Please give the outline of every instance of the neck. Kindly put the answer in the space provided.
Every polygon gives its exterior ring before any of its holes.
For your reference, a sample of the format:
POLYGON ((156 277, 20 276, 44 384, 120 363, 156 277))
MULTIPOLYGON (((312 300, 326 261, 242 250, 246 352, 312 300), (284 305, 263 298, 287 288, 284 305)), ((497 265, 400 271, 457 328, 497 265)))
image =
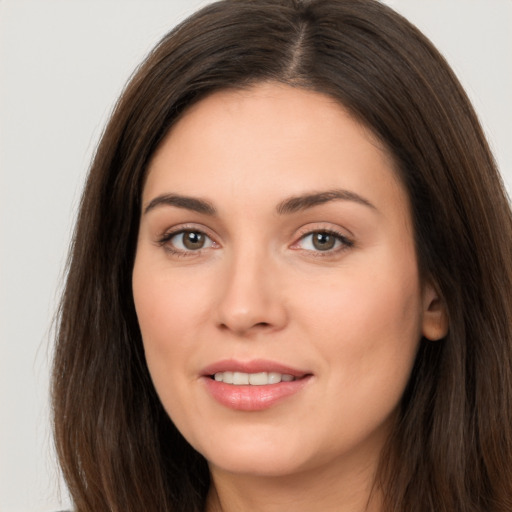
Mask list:
POLYGON ((311 512, 311 510, 321 510, 325 512, 381 512, 381 492, 374 486, 376 463, 358 468, 343 464, 335 467, 322 467, 286 476, 261 476, 233 474, 211 466, 212 484, 207 501, 206 512, 281 512, 286 509, 296 512, 311 512))

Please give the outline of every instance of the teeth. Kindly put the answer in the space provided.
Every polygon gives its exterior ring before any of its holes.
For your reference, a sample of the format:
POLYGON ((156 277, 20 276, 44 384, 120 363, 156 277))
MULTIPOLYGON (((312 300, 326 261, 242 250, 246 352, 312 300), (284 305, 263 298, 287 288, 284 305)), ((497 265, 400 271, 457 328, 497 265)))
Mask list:
POLYGON ((260 372, 260 373, 249 374, 248 376, 248 380, 251 385, 265 385, 269 383, 268 373, 264 372, 260 372))
POLYGON ((277 383, 281 382, 282 378, 282 375, 276 372, 269 372, 268 375, 268 383, 271 384, 277 383))
POLYGON ((249 374, 240 372, 234 372, 233 375, 233 384, 236 385, 245 385, 249 384, 249 374))
POLYGON ((236 385, 254 385, 256 386, 261 385, 276 384, 280 382, 290 382, 296 379, 295 377, 289 374, 283 374, 276 372, 271 372, 249 373, 224 371, 217 373, 213 376, 216 381, 236 385))

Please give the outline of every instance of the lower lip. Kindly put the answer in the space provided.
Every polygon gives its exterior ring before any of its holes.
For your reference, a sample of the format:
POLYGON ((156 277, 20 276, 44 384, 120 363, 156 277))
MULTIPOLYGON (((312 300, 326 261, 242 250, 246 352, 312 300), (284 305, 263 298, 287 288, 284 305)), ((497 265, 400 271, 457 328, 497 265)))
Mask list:
POLYGON ((275 384, 263 385, 259 386, 253 385, 234 385, 216 381, 209 377, 204 377, 206 387, 213 398, 222 405, 231 409, 242 411, 259 411, 267 409, 301 391, 310 380, 311 376, 307 376, 290 382, 282 382, 275 384))

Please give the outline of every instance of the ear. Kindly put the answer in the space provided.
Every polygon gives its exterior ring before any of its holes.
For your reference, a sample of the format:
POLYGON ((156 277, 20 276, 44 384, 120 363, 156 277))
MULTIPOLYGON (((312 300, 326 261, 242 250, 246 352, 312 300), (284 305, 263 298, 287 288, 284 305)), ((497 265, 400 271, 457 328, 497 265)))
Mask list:
POLYGON ((426 338, 433 341, 439 340, 447 335, 449 327, 449 321, 446 306, 444 301, 434 285, 430 281, 424 285, 423 294, 423 306, 422 329, 422 335, 426 338))

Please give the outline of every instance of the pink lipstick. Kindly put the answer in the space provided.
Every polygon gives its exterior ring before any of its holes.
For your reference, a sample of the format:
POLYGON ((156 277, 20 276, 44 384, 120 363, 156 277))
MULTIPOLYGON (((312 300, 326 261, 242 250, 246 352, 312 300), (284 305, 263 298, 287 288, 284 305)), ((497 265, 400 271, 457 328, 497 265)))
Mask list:
POLYGON ((283 400, 301 391, 310 380, 313 375, 309 372, 283 365, 272 361, 258 360, 243 362, 232 360, 223 360, 205 368, 202 373, 204 383, 209 394, 218 402, 228 408, 241 411, 260 411, 266 409, 283 400))

